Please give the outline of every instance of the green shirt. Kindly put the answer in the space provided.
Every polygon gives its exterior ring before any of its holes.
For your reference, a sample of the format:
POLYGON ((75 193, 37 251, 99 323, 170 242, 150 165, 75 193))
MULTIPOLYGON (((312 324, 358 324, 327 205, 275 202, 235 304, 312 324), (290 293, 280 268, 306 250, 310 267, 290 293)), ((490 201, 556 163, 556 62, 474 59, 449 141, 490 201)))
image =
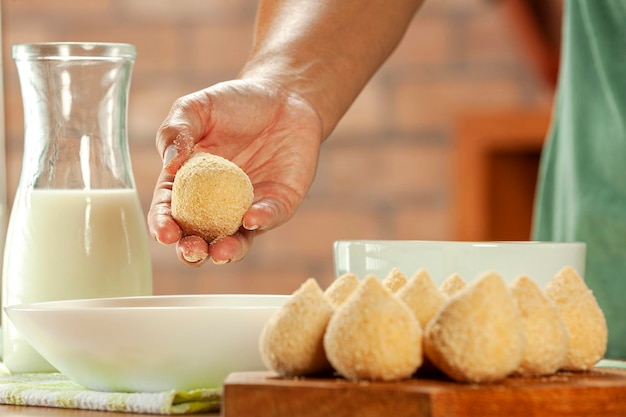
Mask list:
POLYGON ((581 241, 587 244, 585 280, 593 292, 605 314, 609 329, 609 340, 606 358, 626 358, 626 0, 569 0, 565 5, 562 54, 553 121, 542 157, 539 184, 535 210, 534 238, 538 240, 557 241, 581 241))

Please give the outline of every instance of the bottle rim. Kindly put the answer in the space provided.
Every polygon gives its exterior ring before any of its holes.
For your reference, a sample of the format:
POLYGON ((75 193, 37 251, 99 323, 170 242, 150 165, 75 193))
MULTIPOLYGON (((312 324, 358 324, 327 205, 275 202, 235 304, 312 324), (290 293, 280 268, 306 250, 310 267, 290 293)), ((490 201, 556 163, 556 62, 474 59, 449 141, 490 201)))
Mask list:
POLYGON ((43 42, 39 43, 25 43, 13 45, 12 52, 13 60, 67 60, 71 59, 110 60, 134 60, 136 57, 136 48, 133 44, 123 43, 91 42, 43 42))

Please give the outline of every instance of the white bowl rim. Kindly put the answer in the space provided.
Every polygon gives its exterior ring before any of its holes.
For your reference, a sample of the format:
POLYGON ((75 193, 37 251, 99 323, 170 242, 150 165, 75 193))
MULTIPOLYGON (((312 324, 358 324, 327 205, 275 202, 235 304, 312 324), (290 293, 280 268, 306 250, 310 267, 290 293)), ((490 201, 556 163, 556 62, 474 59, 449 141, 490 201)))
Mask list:
POLYGON ((281 301, 287 300, 290 296, 281 294, 186 294, 182 295, 162 295, 95 298, 47 301, 9 305, 3 308, 7 311, 82 311, 140 310, 182 310, 241 309, 274 309, 280 306, 279 304, 269 305, 250 305, 245 303, 228 305, 196 305, 184 304, 184 300, 199 299, 214 300, 237 299, 245 300, 262 299, 281 301), (169 305, 157 304, 163 301, 181 301, 180 305, 169 305), (132 302, 147 302, 156 301, 155 305, 133 305, 132 302), (118 305, 115 303, 123 303, 118 305))

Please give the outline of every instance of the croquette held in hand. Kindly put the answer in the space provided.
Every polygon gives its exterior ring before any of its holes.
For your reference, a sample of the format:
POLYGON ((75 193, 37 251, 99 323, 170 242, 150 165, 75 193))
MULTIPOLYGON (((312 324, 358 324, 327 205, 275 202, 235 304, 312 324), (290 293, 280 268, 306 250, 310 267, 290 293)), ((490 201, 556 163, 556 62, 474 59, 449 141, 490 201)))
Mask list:
POLYGON ((176 174, 172 188, 172 197, 171 204, 172 216, 180 226, 185 235, 196 235, 201 237, 209 243, 221 237, 232 235, 241 227, 243 216, 250 207, 253 200, 253 187, 248 177, 242 169, 232 162, 219 156, 202 152, 195 154, 183 164, 176 174))

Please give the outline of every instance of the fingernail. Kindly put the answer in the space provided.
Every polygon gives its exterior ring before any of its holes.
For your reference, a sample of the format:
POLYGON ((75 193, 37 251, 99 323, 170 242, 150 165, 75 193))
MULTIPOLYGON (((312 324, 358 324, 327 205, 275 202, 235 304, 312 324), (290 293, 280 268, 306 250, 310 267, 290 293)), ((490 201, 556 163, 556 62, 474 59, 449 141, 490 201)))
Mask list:
POLYGON ((164 154, 163 163, 164 166, 166 166, 177 156, 178 152, 176 146, 172 143, 166 150, 164 154))
POLYGON ((217 260, 213 258, 211 258, 213 264, 218 265, 222 265, 226 264, 230 262, 229 260, 217 260))
POLYGON ((191 263, 195 263, 202 262, 205 258, 206 260, 206 255, 202 254, 190 253, 189 254, 185 254, 183 255, 186 261, 190 262, 191 263))

